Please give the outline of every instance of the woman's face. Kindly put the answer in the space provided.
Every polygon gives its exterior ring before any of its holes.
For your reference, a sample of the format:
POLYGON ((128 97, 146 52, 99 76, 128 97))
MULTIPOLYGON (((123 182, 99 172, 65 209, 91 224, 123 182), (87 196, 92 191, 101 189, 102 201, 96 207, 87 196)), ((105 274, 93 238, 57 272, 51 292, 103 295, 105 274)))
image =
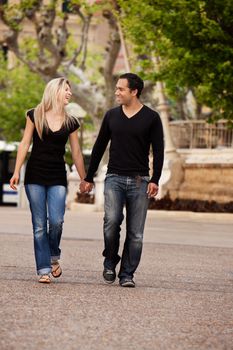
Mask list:
POLYGON ((72 95, 72 93, 69 85, 67 83, 65 87, 64 98, 64 105, 67 105, 69 102, 72 95))

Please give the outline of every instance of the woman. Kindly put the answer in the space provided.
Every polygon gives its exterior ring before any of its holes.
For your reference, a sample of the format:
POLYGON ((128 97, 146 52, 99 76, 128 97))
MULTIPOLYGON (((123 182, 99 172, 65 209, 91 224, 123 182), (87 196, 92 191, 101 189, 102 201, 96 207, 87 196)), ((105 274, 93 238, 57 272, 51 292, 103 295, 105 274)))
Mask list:
POLYGON ((79 127, 79 123, 77 119, 66 112, 65 107, 68 103, 72 94, 69 82, 64 78, 57 78, 50 81, 45 88, 42 100, 35 109, 28 110, 26 118, 26 125, 23 137, 18 149, 14 173, 10 181, 10 185, 12 189, 16 189, 16 185, 19 183, 20 169, 25 160, 33 136, 33 145, 30 157, 27 164, 24 183, 27 196, 30 206, 34 237, 34 248, 37 271, 40 283, 51 283, 50 272, 55 279, 63 273, 59 263, 61 251, 59 246, 61 238, 67 188, 67 182, 64 158, 65 150, 65 145, 69 137, 73 161, 82 180, 85 176, 85 172, 83 160, 78 139, 77 130, 79 127))

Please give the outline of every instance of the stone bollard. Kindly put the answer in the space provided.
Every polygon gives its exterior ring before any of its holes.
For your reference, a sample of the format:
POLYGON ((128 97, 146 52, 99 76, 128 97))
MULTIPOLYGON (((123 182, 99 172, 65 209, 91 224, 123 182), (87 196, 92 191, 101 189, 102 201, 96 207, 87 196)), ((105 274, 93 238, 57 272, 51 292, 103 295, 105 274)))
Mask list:
POLYGON ((67 194, 66 205, 68 209, 71 209, 71 205, 75 200, 75 199, 77 196, 77 192, 79 189, 80 182, 80 178, 75 166, 76 165, 72 165, 71 170, 67 176, 68 184, 68 189, 67 194))
POLYGON ((164 197, 169 193, 169 195, 171 191, 178 191, 183 181, 184 177, 184 171, 183 167, 184 165, 184 161, 180 158, 171 159, 167 159, 165 155, 164 165, 159 183, 159 192, 157 196, 156 195, 156 200, 158 200, 164 197))
POLYGON ((29 203, 26 195, 24 183, 24 179, 26 167, 26 164, 23 164, 20 175, 20 180, 18 188, 18 201, 17 206, 22 209, 26 209, 29 208, 29 203))
POLYGON ((103 211, 104 207, 104 182, 107 170, 107 165, 104 165, 99 171, 97 177, 94 178, 95 186, 95 210, 98 211, 103 211))

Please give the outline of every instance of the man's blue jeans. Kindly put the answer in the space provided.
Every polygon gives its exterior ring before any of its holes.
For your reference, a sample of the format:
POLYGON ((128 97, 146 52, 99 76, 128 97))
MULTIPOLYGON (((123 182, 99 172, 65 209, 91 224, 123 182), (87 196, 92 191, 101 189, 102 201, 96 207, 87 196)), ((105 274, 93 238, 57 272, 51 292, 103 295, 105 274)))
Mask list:
POLYGON ((120 260, 120 256, 118 254, 120 239, 120 226, 124 218, 123 211, 124 205, 126 208, 126 237, 123 250, 120 269, 118 276, 120 279, 125 278, 133 278, 134 273, 137 268, 140 261, 142 251, 144 226, 148 207, 148 200, 147 189, 150 177, 144 176, 131 177, 112 174, 107 174, 105 181, 105 186, 104 190, 105 202, 104 231, 104 238, 105 248, 103 252, 104 259, 104 267, 108 269, 114 269, 120 260))
POLYGON ((62 233, 62 228, 64 219, 66 192, 66 186, 43 186, 35 184, 27 184, 25 187, 26 192, 29 202, 32 216, 32 220, 34 239, 34 248, 37 272, 39 275, 51 273, 51 262, 59 260, 61 251, 59 247, 62 233))

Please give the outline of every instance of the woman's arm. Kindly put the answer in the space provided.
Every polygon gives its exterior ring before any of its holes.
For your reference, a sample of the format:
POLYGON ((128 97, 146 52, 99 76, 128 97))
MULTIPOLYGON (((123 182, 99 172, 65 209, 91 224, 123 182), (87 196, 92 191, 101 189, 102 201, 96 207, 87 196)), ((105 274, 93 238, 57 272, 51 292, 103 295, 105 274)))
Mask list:
POLYGON ((77 131, 75 130, 74 132, 70 133, 69 138, 69 140, 71 148, 72 158, 79 175, 81 180, 82 180, 85 178, 86 174, 84 166, 84 163, 82 154, 79 143, 77 131))
POLYGON ((17 189, 16 184, 17 186, 19 182, 20 170, 24 162, 27 155, 28 150, 30 146, 33 133, 34 129, 34 125, 32 121, 31 121, 29 117, 27 117, 26 122, 26 124, 23 137, 19 145, 17 153, 16 162, 13 176, 10 180, 10 187, 15 190, 17 189))

